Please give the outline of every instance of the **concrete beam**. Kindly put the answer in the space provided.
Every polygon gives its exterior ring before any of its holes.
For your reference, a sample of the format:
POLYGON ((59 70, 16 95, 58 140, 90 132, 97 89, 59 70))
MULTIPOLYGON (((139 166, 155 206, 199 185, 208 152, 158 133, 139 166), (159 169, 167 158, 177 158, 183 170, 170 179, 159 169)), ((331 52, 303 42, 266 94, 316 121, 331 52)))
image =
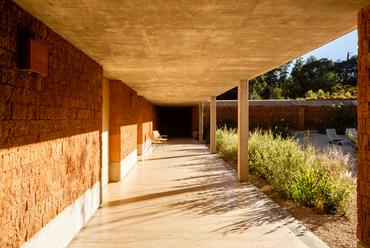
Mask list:
POLYGON ((248 136, 249 130, 248 126, 249 120, 248 92, 248 80, 240 80, 238 87, 238 102, 239 100, 238 107, 238 181, 248 181, 248 136))
POLYGON ((202 103, 200 104, 199 105, 199 143, 203 143, 203 103, 202 103))
POLYGON ((216 97, 214 96, 212 96, 210 102, 211 106, 210 104, 210 153, 212 154, 216 153, 216 97))

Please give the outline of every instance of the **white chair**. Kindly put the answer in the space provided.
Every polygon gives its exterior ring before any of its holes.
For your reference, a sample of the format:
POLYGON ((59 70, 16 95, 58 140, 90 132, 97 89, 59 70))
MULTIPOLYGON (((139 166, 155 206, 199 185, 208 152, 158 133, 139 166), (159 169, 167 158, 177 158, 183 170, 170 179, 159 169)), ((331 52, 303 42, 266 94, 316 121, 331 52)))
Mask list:
POLYGON ((344 138, 340 138, 338 137, 335 129, 326 129, 326 132, 329 139, 329 142, 328 143, 336 144, 337 143, 340 141, 344 140, 344 138))
POLYGON ((153 151, 158 147, 162 147, 163 151, 164 149, 163 144, 166 144, 162 141, 156 140, 154 136, 151 134, 149 134, 150 139, 152 144, 151 145, 153 148, 154 146, 153 151))
POLYGON ((168 139, 167 140, 167 135, 160 135, 159 131, 158 130, 154 130, 153 133, 154 138, 158 141, 162 141, 163 142, 167 145, 167 143, 166 143, 168 139))
POLYGON ((352 144, 350 140, 343 140, 341 141, 340 141, 336 144, 346 146, 351 146, 351 144, 352 144))

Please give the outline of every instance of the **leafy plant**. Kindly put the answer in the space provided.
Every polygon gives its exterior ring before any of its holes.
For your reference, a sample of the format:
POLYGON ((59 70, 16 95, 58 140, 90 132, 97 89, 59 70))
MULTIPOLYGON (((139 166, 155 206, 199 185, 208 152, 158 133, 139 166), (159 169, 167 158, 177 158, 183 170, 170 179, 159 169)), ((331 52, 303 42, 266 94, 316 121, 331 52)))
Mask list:
POLYGON ((351 147, 357 152, 358 151, 357 142, 357 131, 355 131, 356 135, 356 137, 353 132, 352 132, 347 129, 346 130, 345 135, 348 137, 351 143, 351 147))
POLYGON ((326 133, 326 129, 335 129, 337 133, 342 135, 345 134, 346 128, 353 127, 357 127, 357 115, 355 114, 351 114, 351 111, 352 105, 350 105, 343 107, 342 103, 338 105, 333 104, 332 107, 333 108, 331 112, 329 112, 328 116, 324 117, 323 116, 323 121, 318 125, 318 129, 319 133, 326 133))

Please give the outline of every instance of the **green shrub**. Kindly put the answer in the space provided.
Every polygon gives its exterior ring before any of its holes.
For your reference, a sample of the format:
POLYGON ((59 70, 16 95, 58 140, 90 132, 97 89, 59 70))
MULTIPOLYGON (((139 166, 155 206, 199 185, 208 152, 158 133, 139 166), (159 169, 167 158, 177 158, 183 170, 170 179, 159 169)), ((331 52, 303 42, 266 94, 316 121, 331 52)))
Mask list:
POLYGON ((337 84, 331 88, 332 92, 325 92, 324 90, 320 89, 316 92, 312 90, 307 91, 305 94, 305 98, 298 98, 295 100, 301 100, 322 99, 356 99, 357 97, 357 86, 353 86, 347 85, 337 84))
POLYGON ((356 135, 356 138, 352 132, 347 132, 347 128, 345 134, 347 136, 351 143, 351 147, 357 152, 358 151, 357 140, 357 131, 355 131, 356 135))
POLYGON ((319 133, 324 134, 326 133, 326 129, 335 129, 337 133, 337 134, 344 135, 347 127, 348 128, 353 127, 357 127, 357 115, 355 114, 351 114, 351 111, 352 105, 348 105, 344 107, 342 103, 338 105, 333 104, 332 107, 333 108, 331 112, 329 112, 328 116, 324 117, 323 116, 323 121, 318 125, 318 129, 319 133))
POLYGON ((221 128, 226 127, 228 129, 236 129, 238 124, 231 120, 227 119, 225 120, 224 120, 220 123, 218 124, 218 128, 221 128))
POLYGON ((203 132, 203 139, 208 145, 210 142, 210 125, 206 125, 205 127, 204 125, 203 132))
MULTIPOLYGON (((249 133, 249 170, 251 174, 264 178, 272 185, 277 192, 300 205, 311 207, 318 213, 328 212, 346 215, 350 215, 350 206, 356 191, 356 182, 354 177, 348 172, 348 168, 353 165, 350 155, 344 155, 336 146, 318 153, 310 144, 304 150, 291 136, 284 139, 279 135, 274 136, 271 130, 265 131, 256 128, 255 131, 249 133)), ((238 152, 238 138, 236 129, 228 129, 225 127, 217 130, 217 151, 222 158, 229 161, 237 162, 238 152)))
POLYGON ((287 120, 283 119, 279 122, 275 122, 269 125, 265 125, 265 126, 257 124, 256 122, 248 127, 250 131, 260 130, 267 131, 271 131, 274 137, 279 136, 280 136, 285 139, 285 138, 290 137, 292 136, 292 132, 290 128, 291 124, 291 117, 292 113, 290 113, 287 118, 287 120))
POLYGON ((226 124, 224 127, 217 129, 216 134, 217 139, 216 140, 216 149, 218 154, 226 161, 235 162, 237 161, 238 153, 238 135, 236 129, 231 128, 227 128, 226 124))

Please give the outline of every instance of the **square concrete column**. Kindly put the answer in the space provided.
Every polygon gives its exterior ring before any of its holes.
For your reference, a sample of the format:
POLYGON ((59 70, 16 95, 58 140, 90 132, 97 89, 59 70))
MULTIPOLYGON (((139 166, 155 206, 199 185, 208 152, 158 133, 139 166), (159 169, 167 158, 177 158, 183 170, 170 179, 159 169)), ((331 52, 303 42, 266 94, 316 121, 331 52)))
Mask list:
POLYGON ((248 181, 248 147, 249 119, 248 93, 248 80, 240 80, 238 87, 238 181, 248 181))
POLYGON ((216 153, 216 97, 214 96, 212 96, 210 102, 210 153, 212 154, 216 153))
POLYGON ((203 103, 202 103, 200 104, 199 105, 199 143, 203 143, 203 103))

